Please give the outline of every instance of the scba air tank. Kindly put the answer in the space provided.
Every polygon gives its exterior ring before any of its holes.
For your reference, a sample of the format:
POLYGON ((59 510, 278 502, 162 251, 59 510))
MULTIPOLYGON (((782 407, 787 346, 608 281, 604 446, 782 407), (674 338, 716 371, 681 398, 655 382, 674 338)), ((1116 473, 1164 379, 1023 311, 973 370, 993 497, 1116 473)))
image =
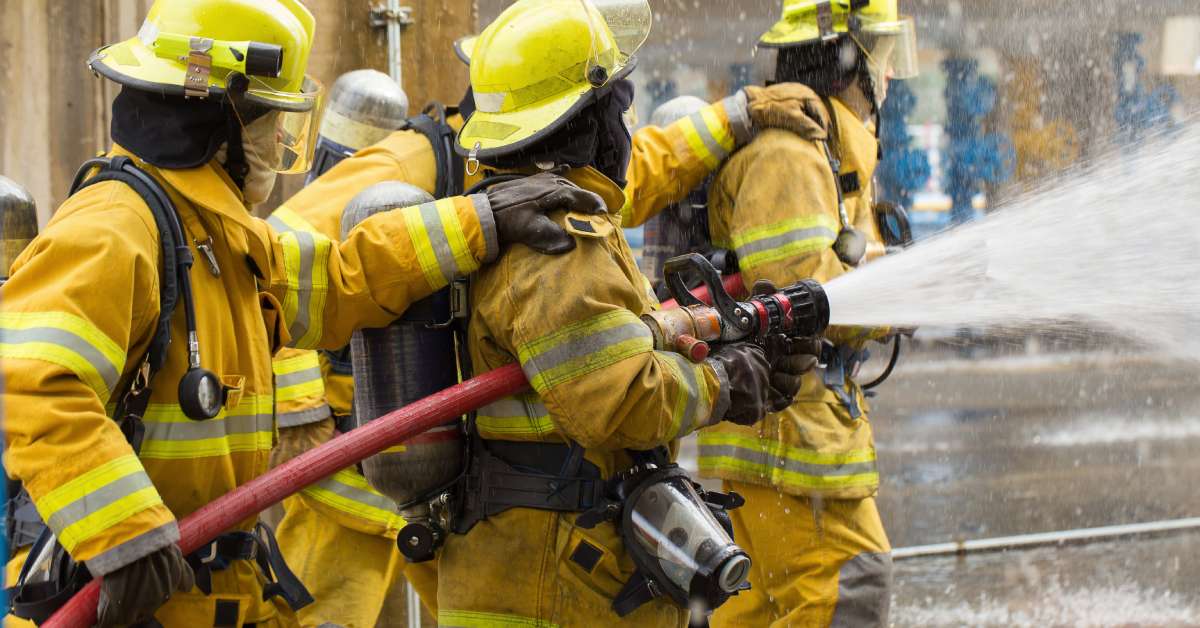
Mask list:
POLYGON ((381 140, 404 125, 410 101, 402 88, 387 75, 375 70, 363 69, 345 73, 336 80, 331 88, 328 103, 323 114, 313 161, 306 183, 310 182, 356 152, 381 140))
MULTIPOLYGON (((452 318, 449 288, 411 305, 401 318, 384 328, 363 329, 353 334, 351 345, 354 385, 354 417, 358 426, 458 383, 458 372, 453 329, 446 325, 452 318)), ((371 485, 403 507, 423 498, 454 480, 461 472, 464 461, 464 444, 460 421, 455 419, 363 461, 363 472, 371 485)), ((432 202, 432 196, 415 186, 398 182, 386 182, 369 187, 351 200, 343 212, 342 229, 344 235, 360 222, 380 212, 432 202)))

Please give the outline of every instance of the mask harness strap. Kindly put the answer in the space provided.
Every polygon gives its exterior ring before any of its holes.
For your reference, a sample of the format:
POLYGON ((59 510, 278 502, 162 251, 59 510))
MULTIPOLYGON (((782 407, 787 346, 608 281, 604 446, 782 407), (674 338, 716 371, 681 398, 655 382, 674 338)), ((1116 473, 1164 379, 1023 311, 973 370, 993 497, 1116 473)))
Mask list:
POLYGON ((226 157, 226 161, 223 167, 239 190, 244 190, 245 181, 250 169, 245 159, 245 153, 243 144, 241 123, 235 111, 228 118, 228 135, 226 157))

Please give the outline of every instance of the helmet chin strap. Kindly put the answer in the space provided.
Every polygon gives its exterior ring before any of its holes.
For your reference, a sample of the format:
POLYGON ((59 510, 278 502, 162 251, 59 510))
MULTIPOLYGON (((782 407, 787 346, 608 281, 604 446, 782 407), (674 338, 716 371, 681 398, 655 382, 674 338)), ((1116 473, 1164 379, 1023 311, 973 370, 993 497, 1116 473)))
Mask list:
POLYGON ((228 136, 225 162, 223 167, 239 190, 243 190, 250 167, 246 160, 242 138, 242 130, 240 120, 235 112, 228 117, 228 136))

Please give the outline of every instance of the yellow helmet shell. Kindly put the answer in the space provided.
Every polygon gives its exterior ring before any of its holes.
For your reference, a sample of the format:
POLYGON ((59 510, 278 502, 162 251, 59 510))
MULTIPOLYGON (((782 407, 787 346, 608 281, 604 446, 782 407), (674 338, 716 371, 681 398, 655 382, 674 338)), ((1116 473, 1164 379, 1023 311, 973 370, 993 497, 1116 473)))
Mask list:
MULTIPOLYGON (((632 49, 623 49, 611 31, 605 17, 590 0, 518 0, 483 31, 469 48, 470 73, 476 108, 458 138, 460 150, 484 157, 512 152, 537 142, 552 133, 592 100, 590 95, 611 80, 623 76, 632 70, 632 49)), ((649 8, 645 5, 645 17, 649 20, 649 8)))
MULTIPOLYGON (((760 45, 768 47, 786 47, 819 41, 831 33, 849 33, 849 18, 852 12, 850 0, 783 0, 783 16, 759 40, 760 45), (821 5, 828 5, 832 20, 828 31, 823 34, 820 22, 821 5)), ((897 0, 870 0, 865 6, 854 11, 864 32, 875 34, 886 34, 897 32, 902 26, 897 0)))
POLYGON ((310 88, 304 81, 315 30, 315 17, 297 0, 156 0, 136 37, 98 49, 89 60, 89 66, 101 75, 125 86, 173 95, 196 95, 197 91, 210 97, 221 98, 232 73, 245 74, 250 81, 247 98, 268 107, 288 111, 304 111, 314 107, 316 99, 308 95, 310 88), (252 44, 260 48, 281 48, 281 58, 272 71, 258 73, 247 71, 246 52, 252 44), (190 53, 196 49, 205 53, 210 62, 205 86, 204 75, 189 67, 190 53))

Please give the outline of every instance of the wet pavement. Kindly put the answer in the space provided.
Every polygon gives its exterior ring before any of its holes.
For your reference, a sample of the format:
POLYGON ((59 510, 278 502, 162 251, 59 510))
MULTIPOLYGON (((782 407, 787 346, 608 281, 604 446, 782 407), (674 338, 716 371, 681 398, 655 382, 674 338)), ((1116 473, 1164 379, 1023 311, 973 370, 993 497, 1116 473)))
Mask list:
MULTIPOLYGON (((895 548, 959 540, 1199 516, 1200 454, 1200 365, 1149 357, 1092 353, 1045 356, 1014 356, 976 361, 918 354, 902 362, 895 376, 879 390, 872 413, 883 481, 878 502, 895 548)), ((1049 547, 955 557, 898 560, 892 618, 895 626, 1200 626, 1200 564, 1195 559, 1200 542, 1200 532, 1063 547, 1049 547)))

